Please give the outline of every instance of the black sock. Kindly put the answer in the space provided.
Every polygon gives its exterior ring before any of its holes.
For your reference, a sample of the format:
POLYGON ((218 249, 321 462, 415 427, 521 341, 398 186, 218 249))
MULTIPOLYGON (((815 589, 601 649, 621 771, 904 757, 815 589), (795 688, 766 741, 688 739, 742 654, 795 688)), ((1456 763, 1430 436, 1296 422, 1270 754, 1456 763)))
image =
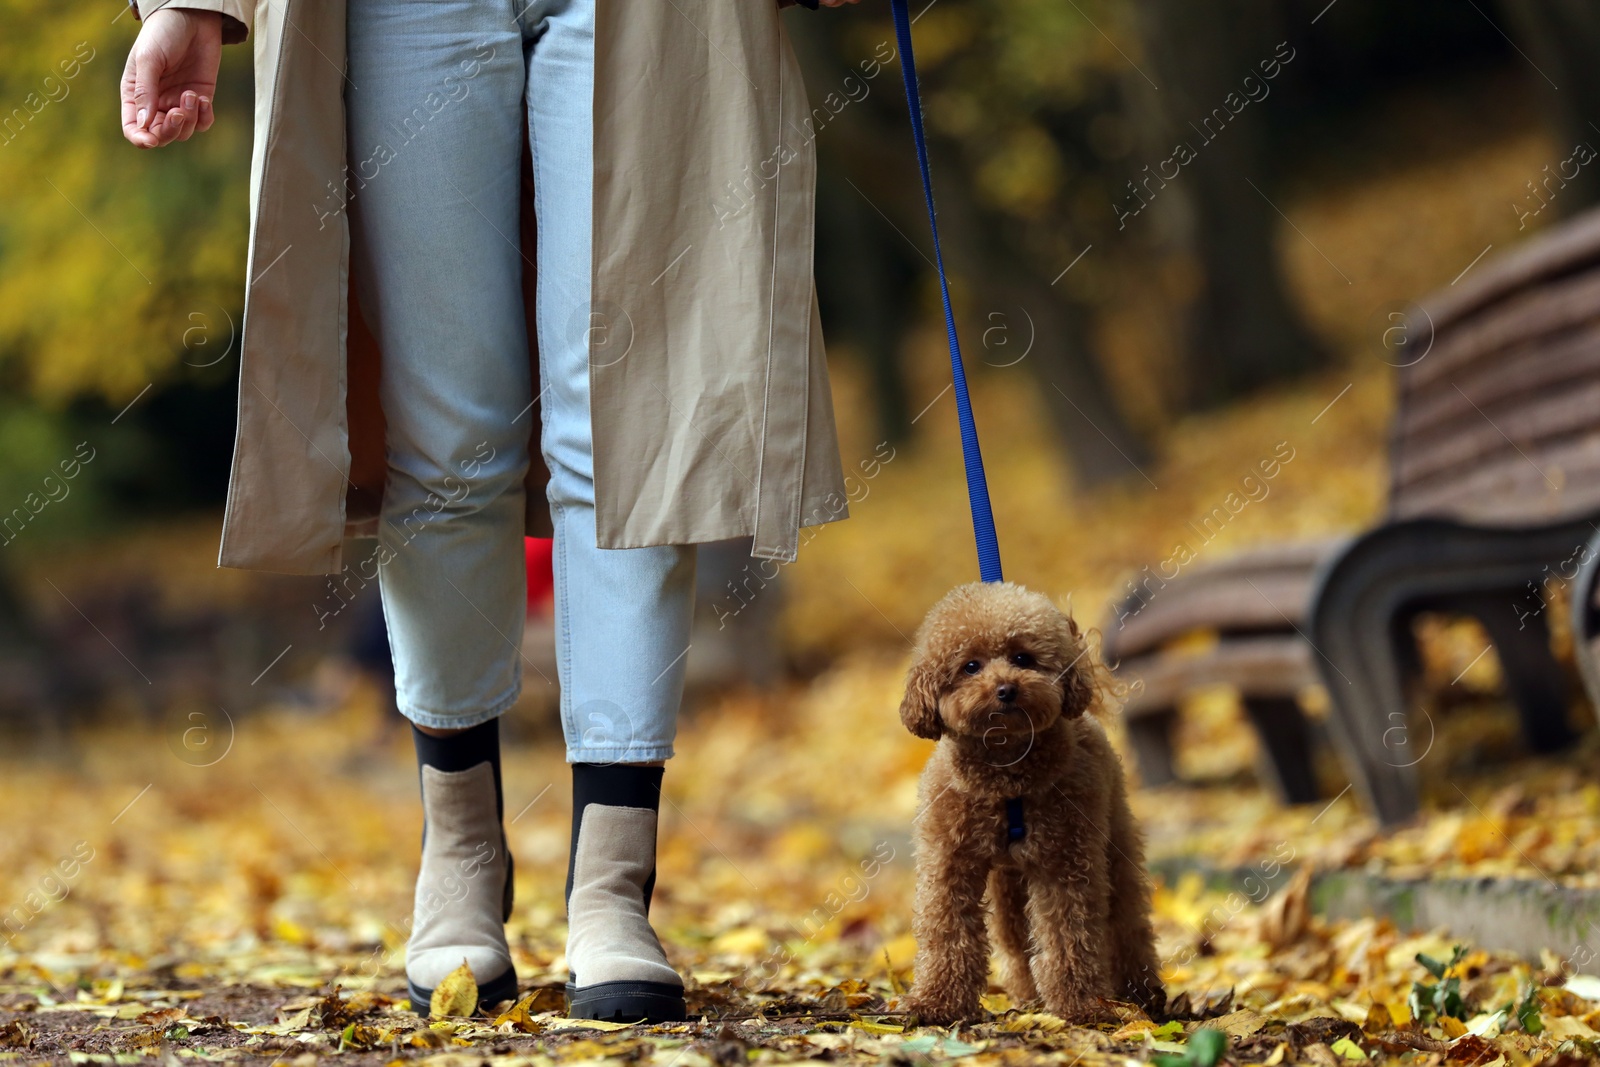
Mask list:
MULTIPOLYGON (((658 812, 664 767, 610 764, 573 763, 571 767, 573 785, 572 828, 565 896, 569 900, 572 889, 577 844, 584 810, 590 804, 647 809, 658 812)), ((644 889, 644 903, 648 914, 655 878, 654 866, 644 889)))
POLYGON ((496 794, 497 816, 503 819, 503 799, 498 724, 498 717, 450 736, 440 737, 427 735, 412 725, 412 734, 419 767, 419 779, 422 766, 431 766, 442 772, 458 772, 468 770, 484 762, 491 763, 496 794))

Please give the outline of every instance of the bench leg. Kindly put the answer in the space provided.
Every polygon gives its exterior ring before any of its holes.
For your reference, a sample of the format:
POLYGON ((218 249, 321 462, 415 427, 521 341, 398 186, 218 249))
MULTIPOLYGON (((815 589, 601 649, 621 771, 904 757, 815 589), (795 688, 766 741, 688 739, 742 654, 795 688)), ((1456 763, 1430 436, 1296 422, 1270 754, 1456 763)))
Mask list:
POLYGON ((1600 607, 1595 604, 1596 585, 1600 583, 1600 531, 1597 531, 1582 556, 1580 569, 1569 590, 1570 597, 1569 610, 1575 660, 1592 710, 1600 714, 1600 649, 1596 645, 1596 637, 1600 635, 1600 607))
POLYGON ((1548 621, 1545 613, 1526 615, 1519 620, 1514 611, 1516 593, 1501 596, 1476 598, 1466 610, 1484 624, 1500 659, 1507 690, 1518 710, 1525 738, 1531 750, 1544 754, 1565 748, 1576 739, 1567 718, 1570 693, 1566 675, 1551 650, 1548 621))
POLYGON ((1146 711, 1125 720, 1127 732, 1142 785, 1149 787, 1168 785, 1177 781, 1172 735, 1176 720, 1176 709, 1160 709, 1152 711, 1146 711))
MULTIPOLYGON (((1409 613, 1427 606, 1483 602, 1489 590, 1521 590, 1551 562, 1566 559, 1594 533, 1586 521, 1533 529, 1499 530, 1466 527, 1438 520, 1414 520, 1381 527, 1357 540, 1323 572, 1313 603, 1310 636, 1332 704, 1331 728, 1351 777, 1385 825, 1407 820, 1418 809, 1419 791, 1416 768, 1432 747, 1433 724, 1414 714, 1406 693, 1409 628, 1402 623, 1409 613)), ((1515 697, 1534 710, 1529 742, 1544 743, 1556 739, 1547 722, 1553 673, 1527 637, 1504 636, 1518 686, 1528 687, 1515 697)), ((1485 620, 1492 633, 1502 623, 1495 608, 1516 623, 1512 599, 1501 596, 1485 620)))
POLYGON ((1283 803, 1290 804, 1314 803, 1320 796, 1313 763, 1313 743, 1310 726, 1294 698, 1254 697, 1243 699, 1244 709, 1259 737, 1263 748, 1262 773, 1283 803))
POLYGON ((1419 794, 1414 768, 1431 745, 1431 728, 1426 730, 1408 714, 1416 654, 1415 645, 1399 605, 1382 594, 1387 584, 1382 577, 1367 583, 1365 573, 1342 580, 1331 600, 1320 605, 1312 643, 1331 703, 1329 727, 1347 773, 1380 821, 1389 826, 1410 818, 1418 810, 1419 794))

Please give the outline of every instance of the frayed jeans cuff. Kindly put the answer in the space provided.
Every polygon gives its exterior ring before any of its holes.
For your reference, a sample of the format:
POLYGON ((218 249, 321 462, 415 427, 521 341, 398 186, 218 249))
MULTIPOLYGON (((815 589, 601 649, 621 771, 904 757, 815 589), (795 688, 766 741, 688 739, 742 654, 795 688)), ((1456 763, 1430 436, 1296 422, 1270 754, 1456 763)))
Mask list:
POLYGON ((623 747, 614 746, 594 747, 568 747, 566 758, 567 763, 586 763, 606 765, 615 764, 635 764, 661 762, 670 759, 674 753, 672 745, 659 745, 623 747))
POLYGON ((482 724, 501 715, 516 703, 521 691, 520 678, 511 688, 507 695, 491 704, 487 709, 453 714, 432 712, 409 706, 402 700, 398 705, 402 715, 415 725, 436 729, 465 729, 482 724))

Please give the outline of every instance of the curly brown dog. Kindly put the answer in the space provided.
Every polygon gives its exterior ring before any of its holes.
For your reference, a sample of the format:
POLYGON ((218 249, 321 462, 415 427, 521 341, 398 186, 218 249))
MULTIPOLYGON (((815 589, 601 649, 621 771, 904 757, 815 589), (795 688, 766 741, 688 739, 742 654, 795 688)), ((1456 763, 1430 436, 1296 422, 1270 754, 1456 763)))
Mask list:
POLYGON ((911 733, 940 741, 921 778, 921 804, 914 828, 917 875, 914 929, 918 950, 908 1009, 930 1025, 980 1018, 989 962, 984 903, 987 894, 1005 989, 1018 1004, 1042 1000, 1046 1011, 1081 1022, 1108 1018, 1100 996, 1134 1000, 1153 1011, 1163 1004, 1140 835, 1129 808, 1121 764, 1091 711, 1102 697, 1104 672, 1075 623, 1045 597, 1011 583, 973 583, 956 588, 933 608, 920 629, 900 714, 911 733))

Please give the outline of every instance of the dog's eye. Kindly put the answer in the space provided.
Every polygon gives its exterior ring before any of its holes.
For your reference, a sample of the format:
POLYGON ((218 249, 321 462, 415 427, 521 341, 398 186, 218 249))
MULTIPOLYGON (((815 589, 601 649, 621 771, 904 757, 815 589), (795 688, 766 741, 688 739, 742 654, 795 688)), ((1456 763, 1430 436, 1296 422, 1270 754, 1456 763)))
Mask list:
POLYGON ((982 670, 982 663, 975 659, 965 663, 962 669, 967 675, 976 675, 982 670))
POLYGON ((1033 667, 1036 663, 1035 658, 1030 654, 1026 652, 1016 652, 1011 655, 1010 660, 1013 665, 1025 669, 1033 667))

